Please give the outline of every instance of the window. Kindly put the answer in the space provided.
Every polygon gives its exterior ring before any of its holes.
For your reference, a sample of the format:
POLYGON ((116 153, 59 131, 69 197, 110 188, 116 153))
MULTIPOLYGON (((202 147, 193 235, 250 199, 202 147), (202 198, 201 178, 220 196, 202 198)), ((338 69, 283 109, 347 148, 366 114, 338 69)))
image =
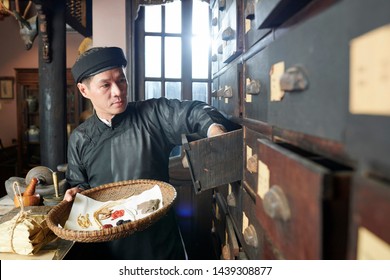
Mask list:
POLYGON ((183 100, 198 100, 209 102, 210 82, 210 67, 209 56, 210 48, 209 17, 210 11, 208 3, 200 0, 173 1, 164 5, 148 5, 140 8, 136 24, 136 46, 135 77, 137 82, 135 86, 136 94, 136 99, 140 100, 160 97, 175 98, 183 100))

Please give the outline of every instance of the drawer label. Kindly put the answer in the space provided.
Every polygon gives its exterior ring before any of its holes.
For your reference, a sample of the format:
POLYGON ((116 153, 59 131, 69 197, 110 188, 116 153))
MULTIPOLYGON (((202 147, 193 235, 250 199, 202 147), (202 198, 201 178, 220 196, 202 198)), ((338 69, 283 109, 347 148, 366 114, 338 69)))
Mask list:
POLYGON ((247 103, 252 103, 252 95, 251 94, 247 94, 246 92, 245 97, 246 104, 247 103))
POLYGON ((244 234, 244 230, 249 226, 249 220, 247 216, 243 210, 242 214, 243 212, 242 227, 242 234, 244 234))
POLYGON ((246 145, 246 162, 248 162, 249 158, 252 157, 252 148, 248 145, 246 145))
POLYGON ((357 259, 362 260, 373 260, 377 259, 390 260, 390 245, 381 239, 373 233, 364 227, 360 227, 358 230, 357 254, 357 259))
POLYGON ((258 183, 257 194, 263 199, 265 194, 266 194, 269 189, 269 185, 270 173, 268 166, 265 164, 260 160, 258 160, 258 183))
POLYGON ((247 19, 245 19, 245 34, 249 32, 251 29, 251 20, 247 19))
POLYGON ((270 101, 281 101, 284 96, 285 92, 281 90, 280 83, 280 79, 283 74, 285 70, 285 65, 284 61, 277 63, 273 65, 270 71, 270 101))
MULTIPOLYGON (((246 91, 245 96, 245 100, 247 103, 251 103, 252 101, 252 95, 247 93, 246 91)), ((247 85, 249 84, 251 80, 248 78, 246 78, 246 85, 247 85)))
POLYGON ((389 92, 390 84, 390 53, 387 48, 390 44, 390 24, 369 32, 350 41, 350 78, 349 111, 353 114, 381 115, 390 116, 390 96, 389 92))

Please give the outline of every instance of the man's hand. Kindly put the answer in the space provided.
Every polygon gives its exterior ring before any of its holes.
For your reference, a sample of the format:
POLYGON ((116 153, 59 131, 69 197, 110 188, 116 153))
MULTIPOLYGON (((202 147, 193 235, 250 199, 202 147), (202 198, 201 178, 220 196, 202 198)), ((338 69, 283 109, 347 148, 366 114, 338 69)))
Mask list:
POLYGON ((73 200, 77 193, 79 193, 84 190, 78 187, 74 187, 70 189, 69 189, 65 192, 64 199, 65 200, 69 202, 71 202, 73 200))
POLYGON ((208 130, 207 137, 211 137, 220 135, 226 133, 226 130, 223 125, 217 124, 215 123, 211 125, 208 130))

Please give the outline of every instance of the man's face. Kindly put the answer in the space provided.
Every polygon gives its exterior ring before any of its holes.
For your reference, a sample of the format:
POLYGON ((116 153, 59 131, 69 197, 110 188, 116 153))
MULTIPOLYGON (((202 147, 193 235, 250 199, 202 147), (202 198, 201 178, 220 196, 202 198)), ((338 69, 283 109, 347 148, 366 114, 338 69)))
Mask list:
POLYGON ((99 117, 107 120, 111 120, 113 116, 123 112, 126 108, 127 104, 127 80, 122 68, 115 68, 98 74, 89 79, 89 86, 88 82, 82 83, 78 83, 78 87, 83 96, 91 101, 96 112, 99 117))

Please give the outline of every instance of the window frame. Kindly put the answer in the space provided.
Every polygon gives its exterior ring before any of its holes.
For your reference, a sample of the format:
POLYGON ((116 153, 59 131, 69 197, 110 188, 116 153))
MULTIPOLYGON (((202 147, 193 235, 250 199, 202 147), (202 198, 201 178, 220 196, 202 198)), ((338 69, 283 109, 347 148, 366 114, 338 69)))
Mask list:
MULTIPOLYGON (((174 33, 165 33, 165 6, 162 4, 162 28, 161 32, 144 32, 145 18, 145 11, 144 7, 140 7, 134 29, 135 55, 135 62, 134 69, 135 73, 134 77, 135 81, 134 90, 135 90, 134 95, 135 100, 145 100, 145 82, 148 81, 161 82, 161 96, 166 97, 165 86, 166 82, 181 82, 181 100, 192 100, 192 88, 193 84, 198 82, 207 84, 207 95, 206 102, 210 104, 211 100, 211 63, 210 59, 211 55, 211 49, 209 46, 208 55, 208 73, 207 78, 202 79, 196 78, 192 78, 192 39, 194 34, 192 32, 192 13, 193 1, 201 1, 199 0, 187 0, 181 1, 182 21, 182 30, 180 34, 174 33), (165 37, 180 37, 182 49, 181 56, 181 78, 166 78, 164 69, 165 61, 164 53, 165 53, 165 37), (145 36, 161 36, 161 78, 145 77, 145 36)), ((209 20, 211 16, 211 11, 209 8, 209 20)))

